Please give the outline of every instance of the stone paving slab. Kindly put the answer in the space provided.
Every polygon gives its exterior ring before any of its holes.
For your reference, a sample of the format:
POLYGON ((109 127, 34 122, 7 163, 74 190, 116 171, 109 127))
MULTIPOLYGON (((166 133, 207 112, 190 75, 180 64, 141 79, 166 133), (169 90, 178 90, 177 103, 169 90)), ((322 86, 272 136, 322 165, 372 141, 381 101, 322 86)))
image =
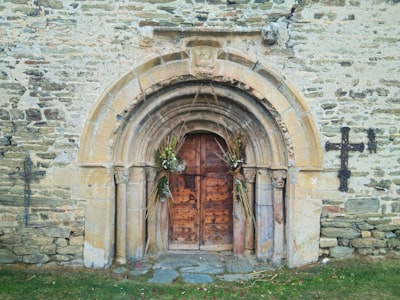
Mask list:
POLYGON ((184 282, 187 283, 195 284, 204 283, 211 283, 213 282, 213 278, 210 275, 206 274, 199 274, 183 273, 182 276, 184 282))
POLYGON ((164 284, 168 284, 172 283, 175 279, 179 277, 179 274, 176 270, 172 269, 159 269, 161 270, 156 270, 153 276, 149 281, 151 283, 164 284))
POLYGON ((159 258, 155 264, 154 263, 153 269, 168 268, 174 268, 194 266, 200 266, 205 264, 212 265, 221 265, 221 261, 223 261, 223 257, 216 255, 205 253, 201 254, 169 254, 165 256, 159 258))
POLYGON ((207 265, 203 266, 189 267, 184 267, 180 268, 180 271, 184 273, 195 273, 214 274, 224 273, 224 268, 221 266, 208 266, 207 265))
POLYGON ((252 279, 255 277, 251 274, 226 274, 218 276, 219 279, 225 281, 229 282, 242 281, 247 281, 252 279))
POLYGON ((249 273, 254 271, 254 269, 252 265, 248 259, 236 257, 237 256, 227 256, 225 259, 226 265, 226 269, 228 273, 249 273))
POLYGON ((257 273, 272 270, 274 269, 270 266, 256 261, 255 257, 248 257, 229 255, 213 254, 203 252, 192 254, 168 254, 164 256, 156 258, 145 258, 140 261, 135 261, 129 266, 122 266, 116 267, 113 271, 116 273, 129 273, 133 276, 145 274, 154 269, 154 273, 149 282, 159 284, 170 284, 180 276, 182 276, 182 280, 187 283, 212 283, 215 278, 225 281, 233 282, 236 281, 246 281, 252 279, 255 275, 253 272, 257 273))

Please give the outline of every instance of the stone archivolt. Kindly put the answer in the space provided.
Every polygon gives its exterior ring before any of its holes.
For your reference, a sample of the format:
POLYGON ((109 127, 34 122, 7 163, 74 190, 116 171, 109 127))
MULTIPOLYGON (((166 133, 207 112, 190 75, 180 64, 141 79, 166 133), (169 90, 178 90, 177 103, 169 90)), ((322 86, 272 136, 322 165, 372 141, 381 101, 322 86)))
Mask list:
MULTIPOLYGON (((280 263, 285 257, 289 266, 301 265, 318 259, 320 200, 302 196, 301 190, 313 188, 309 174, 317 174, 321 168, 322 157, 317 133, 309 112, 301 99, 278 77, 270 70, 231 49, 206 46, 202 43, 194 43, 193 47, 159 56, 149 60, 119 80, 100 100, 85 126, 79 158, 82 167, 111 169, 116 169, 117 199, 110 192, 110 199, 100 206, 105 220, 111 220, 117 214, 117 231, 114 239, 113 223, 100 224, 98 215, 92 212, 100 207, 95 199, 88 199, 86 222, 85 265, 106 266, 112 261, 114 240, 117 241, 117 260, 121 262, 143 256, 146 250, 159 253, 167 250, 168 228, 168 207, 161 207, 157 214, 150 215, 146 223, 144 215, 147 198, 155 179, 147 176, 154 167, 154 153, 165 136, 177 133, 210 132, 227 139, 229 134, 241 130, 245 133, 248 143, 244 168, 255 174, 255 182, 249 184, 249 195, 253 202, 257 221, 254 240, 248 228, 245 248, 256 253, 260 260, 273 260, 280 263), (303 210, 312 215, 307 221, 310 230, 305 232, 295 227, 301 226, 303 210), (279 174, 284 178, 288 177, 288 185, 276 187, 272 174, 279 174), (103 227, 106 234, 97 236, 98 226, 103 227), (285 227, 282 222, 285 214, 289 219, 285 227), (279 202, 279 212, 274 212, 274 204, 279 202), (129 174, 121 174, 121 167, 126 168, 129 174), (284 206, 282 197, 284 188, 286 197, 284 206)), ((109 177, 107 184, 114 185, 114 175, 109 177)))

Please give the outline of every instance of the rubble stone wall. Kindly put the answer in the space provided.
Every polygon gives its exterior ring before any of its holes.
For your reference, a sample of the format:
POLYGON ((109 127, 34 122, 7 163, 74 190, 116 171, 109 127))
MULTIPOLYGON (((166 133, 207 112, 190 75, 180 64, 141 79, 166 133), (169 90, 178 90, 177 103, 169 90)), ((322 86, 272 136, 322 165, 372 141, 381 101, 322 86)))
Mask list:
POLYGON ((351 128, 349 142, 368 144, 367 130, 372 127, 376 135, 377 151, 350 152, 348 164, 351 174, 348 193, 338 191, 339 151, 324 152, 324 167, 320 177, 316 179, 320 187, 318 196, 322 201, 320 254, 343 257, 353 254, 374 255, 400 250, 400 78, 400 2, 393 0, 307 0, 301 1, 279 0, 176 0, 112 1, 0 0, 0 259, 0 263, 24 262, 35 264, 56 264, 81 265, 83 260, 84 228, 87 195, 102 195, 113 192, 109 185, 93 186, 88 171, 81 171, 76 157, 82 140, 83 126, 100 96, 123 76, 155 54, 171 52, 183 47, 188 36, 205 35, 223 40, 223 45, 241 52, 271 69, 296 90, 305 101, 314 118, 323 149, 326 142, 338 143, 341 139, 340 129, 345 124, 351 128), (34 163, 28 175, 23 165, 28 156, 34 163))

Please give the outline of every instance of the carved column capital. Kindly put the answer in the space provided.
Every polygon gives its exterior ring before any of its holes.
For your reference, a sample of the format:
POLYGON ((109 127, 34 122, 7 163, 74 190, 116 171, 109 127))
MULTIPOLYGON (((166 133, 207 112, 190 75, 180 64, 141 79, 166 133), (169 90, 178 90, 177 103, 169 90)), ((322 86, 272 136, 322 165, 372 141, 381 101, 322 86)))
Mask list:
POLYGON ((285 170, 274 170, 273 169, 271 179, 272 177, 272 184, 274 188, 282 189, 284 186, 285 180, 287 177, 287 171, 285 170))
POLYGON ((116 184, 124 184, 128 183, 129 176, 128 169, 124 167, 116 167, 114 173, 116 184))
POLYGON ((256 172, 257 174, 257 169, 255 168, 248 168, 244 167, 243 169, 243 173, 245 177, 247 183, 253 183, 255 182, 256 172))
POLYGON ((154 182, 156 179, 157 173, 157 169, 154 167, 147 167, 145 168, 146 176, 147 181, 154 182))

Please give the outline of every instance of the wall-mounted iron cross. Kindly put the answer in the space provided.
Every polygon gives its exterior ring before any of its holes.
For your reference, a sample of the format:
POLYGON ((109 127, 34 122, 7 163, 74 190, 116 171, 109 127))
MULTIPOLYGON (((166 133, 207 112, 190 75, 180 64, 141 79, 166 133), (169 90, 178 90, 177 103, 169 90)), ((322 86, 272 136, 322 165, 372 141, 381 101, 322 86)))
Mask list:
POLYGON ((349 151, 358 151, 363 152, 364 148, 364 143, 360 143, 350 144, 349 141, 349 134, 350 128, 346 126, 341 128, 342 138, 341 143, 334 143, 326 142, 325 149, 326 151, 333 150, 341 150, 340 157, 341 163, 341 167, 338 173, 338 175, 340 182, 339 190, 344 192, 348 192, 348 188, 347 179, 351 177, 351 172, 348 168, 348 155, 349 151))
POLYGON ((21 174, 24 178, 24 219, 25 227, 29 226, 28 225, 29 213, 30 208, 31 192, 30 184, 32 177, 37 178, 41 178, 45 175, 45 171, 38 171, 32 172, 33 164, 33 163, 28 153, 24 161, 24 172, 21 174))

